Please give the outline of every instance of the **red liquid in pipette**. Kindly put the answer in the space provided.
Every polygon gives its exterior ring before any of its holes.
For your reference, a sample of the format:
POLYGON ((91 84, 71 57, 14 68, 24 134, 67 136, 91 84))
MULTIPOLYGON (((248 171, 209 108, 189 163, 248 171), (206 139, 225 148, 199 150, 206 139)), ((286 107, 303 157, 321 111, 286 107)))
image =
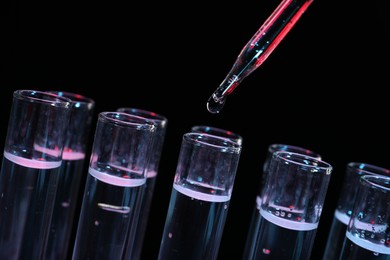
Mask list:
POLYGON ((299 19, 313 1, 314 0, 283 0, 254 35, 241 51, 233 66, 227 76, 216 90, 210 97, 207 103, 207 108, 210 113, 219 113, 225 104, 227 96, 231 94, 234 90, 242 81, 245 78, 262 64, 279 44, 299 19))

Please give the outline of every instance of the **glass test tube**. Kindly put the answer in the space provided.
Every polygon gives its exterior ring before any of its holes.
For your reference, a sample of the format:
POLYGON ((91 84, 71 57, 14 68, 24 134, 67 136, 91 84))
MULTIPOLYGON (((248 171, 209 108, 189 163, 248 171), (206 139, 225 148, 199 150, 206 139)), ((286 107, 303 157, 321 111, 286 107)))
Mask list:
POLYGON ((229 139, 203 133, 184 133, 173 185, 171 196, 161 242, 158 259, 163 260, 181 259, 192 260, 205 259, 212 260, 217 258, 225 222, 227 215, 235 177, 241 151, 241 146, 229 139))
POLYGON ((151 151, 151 156, 147 168, 146 178, 147 177, 145 185, 143 186, 144 190, 141 205, 139 220, 137 224, 137 229, 135 239, 129 241, 128 252, 131 252, 131 255, 127 255, 126 259, 133 260, 140 259, 141 257, 145 234, 149 217, 149 214, 153 196, 156 181, 158 173, 160 160, 166 132, 168 121, 166 117, 160 114, 142 109, 126 107, 117 108, 117 111, 143 117, 153 121, 156 125, 156 130, 151 151), (134 245, 130 243, 134 241, 134 245))
POLYGON ((134 239, 139 213, 142 196, 142 187, 146 182, 146 171, 149 159, 152 142, 156 127, 154 123, 144 118, 119 112, 101 112, 98 118, 90 160, 88 174, 85 186, 80 215, 77 230, 72 259, 123 259, 128 252, 126 246, 129 240, 134 239))
POLYGON ((349 162, 347 165, 343 183, 339 197, 337 206, 334 212, 334 215, 328 236, 322 260, 338 259, 342 248, 347 227, 351 216, 354 203, 358 194, 358 190, 360 179, 363 175, 377 175, 390 176, 390 170, 370 164, 358 162, 349 162))
POLYGON ((59 178, 66 129, 69 119, 71 103, 69 99, 52 94, 33 90, 16 90, 13 94, 13 101, 11 109, 0 174, 0 259, 43 259, 46 248, 59 178))
POLYGON ((390 259, 390 182, 389 176, 367 175, 363 175, 360 179, 356 198, 348 225, 340 255, 337 259, 342 260, 379 260, 390 259))
POLYGON ((253 247, 246 259, 284 259, 299 260, 310 259, 311 252, 319 222, 325 197, 330 179, 333 166, 316 158, 300 154, 283 151, 274 152, 268 168, 268 174, 261 195, 261 203, 259 211, 260 219, 256 236, 253 240, 247 242, 253 247))
POLYGON ((254 254, 255 244, 256 238, 261 220, 260 208, 261 204, 261 192, 263 189, 265 181, 269 173, 268 168, 274 152, 279 151, 285 151, 297 153, 313 157, 319 160, 321 159, 321 156, 317 153, 311 150, 298 146, 286 144, 272 144, 268 146, 266 157, 263 164, 262 172, 259 186, 252 214, 250 225, 249 227, 243 254, 243 260, 247 260, 250 255, 254 254))
POLYGON ((70 248, 72 248, 73 234, 78 217, 78 211, 80 188, 84 181, 84 168, 88 142, 95 104, 91 98, 74 93, 59 91, 48 91, 52 93, 71 99, 71 111, 69 123, 67 126, 65 143, 63 151, 60 178, 57 191, 47 249, 45 259, 62 260, 67 260, 71 254, 70 248))

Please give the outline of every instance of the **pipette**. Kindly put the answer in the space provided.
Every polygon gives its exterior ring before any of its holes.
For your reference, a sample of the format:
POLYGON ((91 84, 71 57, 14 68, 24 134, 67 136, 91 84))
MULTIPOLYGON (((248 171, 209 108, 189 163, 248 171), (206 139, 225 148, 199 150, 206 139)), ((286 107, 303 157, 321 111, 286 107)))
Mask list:
POLYGON ((231 69, 220 85, 210 97, 207 103, 207 108, 210 113, 219 113, 225 104, 227 96, 231 94, 234 90, 243 80, 263 63, 295 24, 313 1, 314 0, 283 0, 261 26, 241 51, 231 69))

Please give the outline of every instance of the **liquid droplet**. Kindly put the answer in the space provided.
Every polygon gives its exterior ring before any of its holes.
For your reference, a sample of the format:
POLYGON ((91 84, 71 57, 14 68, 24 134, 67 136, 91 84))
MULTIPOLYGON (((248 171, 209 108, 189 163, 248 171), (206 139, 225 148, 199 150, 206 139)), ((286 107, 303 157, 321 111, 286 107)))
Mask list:
POLYGON ((208 100, 207 104, 207 108, 209 112, 214 114, 219 113, 222 109, 225 103, 226 99, 225 97, 220 99, 215 96, 215 94, 213 94, 208 100))

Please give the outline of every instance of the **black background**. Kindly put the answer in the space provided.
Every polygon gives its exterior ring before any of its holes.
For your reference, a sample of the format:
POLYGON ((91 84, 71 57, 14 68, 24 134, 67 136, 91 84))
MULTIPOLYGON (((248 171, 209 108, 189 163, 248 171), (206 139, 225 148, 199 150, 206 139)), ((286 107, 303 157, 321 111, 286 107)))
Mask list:
POLYGON ((274 142, 301 146, 319 153, 334 167, 313 252, 313 260, 321 255, 346 166, 349 161, 366 162, 390 169, 389 134, 389 67, 388 63, 389 27, 382 1, 358 1, 315 0, 290 32, 260 68, 247 77, 229 98, 220 114, 210 114, 206 108, 206 101, 227 74, 241 49, 280 2, 274 0, 210 1, 72 1, 0 1, 1 53, 0 97, 1 101, 0 144, 3 148, 13 91, 17 89, 58 90, 74 92, 93 98, 96 103, 96 114, 125 106, 146 109, 166 116, 169 120, 145 243, 144 259, 156 259, 177 161, 182 135, 194 125, 201 124, 219 127, 239 133, 244 139, 243 148, 220 250, 220 259, 240 259, 243 248, 267 147, 274 142))

